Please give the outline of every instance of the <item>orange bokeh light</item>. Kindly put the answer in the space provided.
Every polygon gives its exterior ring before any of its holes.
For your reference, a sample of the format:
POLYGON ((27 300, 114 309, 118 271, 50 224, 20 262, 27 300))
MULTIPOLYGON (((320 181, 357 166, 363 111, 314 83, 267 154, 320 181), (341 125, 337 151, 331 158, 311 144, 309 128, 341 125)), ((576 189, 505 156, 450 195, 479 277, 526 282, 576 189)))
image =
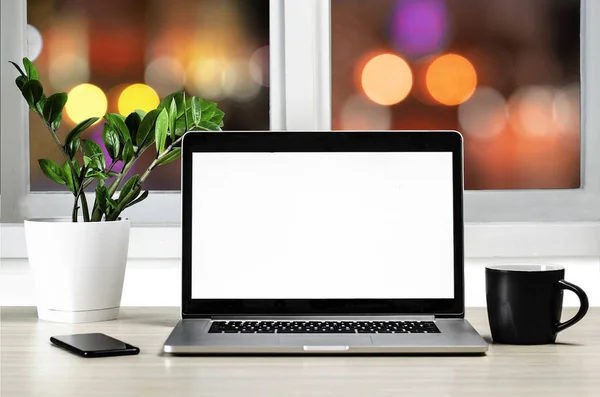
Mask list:
POLYGON ((426 86, 432 98, 443 105, 454 106, 461 104, 470 98, 473 94, 477 86, 477 74, 475 69, 471 62, 462 56, 455 54, 448 54, 439 57, 432 62, 427 71, 426 78, 426 86))
POLYGON ((364 67, 362 71, 361 80, 362 88, 369 99, 378 104, 386 106, 397 104, 406 98, 412 89, 413 82, 413 78, 411 70, 408 64, 403 59, 396 55, 390 54, 381 54, 370 59, 364 67))

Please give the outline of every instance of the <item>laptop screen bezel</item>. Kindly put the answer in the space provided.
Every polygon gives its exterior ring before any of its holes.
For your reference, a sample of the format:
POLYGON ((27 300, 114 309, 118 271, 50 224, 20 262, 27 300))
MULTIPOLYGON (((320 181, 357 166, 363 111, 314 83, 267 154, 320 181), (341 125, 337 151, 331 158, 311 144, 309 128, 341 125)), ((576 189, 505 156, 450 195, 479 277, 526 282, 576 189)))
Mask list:
POLYGON ((383 315, 435 315, 439 317, 464 317, 464 243, 463 204, 463 138, 457 131, 389 131, 299 132, 295 131, 237 132, 190 132, 184 137, 182 147, 182 318, 208 318, 214 316, 259 316, 278 315, 282 316, 383 315), (454 244, 454 298, 448 299, 230 299, 192 299, 192 186, 193 180, 192 169, 193 153, 220 153, 246 152, 452 152, 454 244))

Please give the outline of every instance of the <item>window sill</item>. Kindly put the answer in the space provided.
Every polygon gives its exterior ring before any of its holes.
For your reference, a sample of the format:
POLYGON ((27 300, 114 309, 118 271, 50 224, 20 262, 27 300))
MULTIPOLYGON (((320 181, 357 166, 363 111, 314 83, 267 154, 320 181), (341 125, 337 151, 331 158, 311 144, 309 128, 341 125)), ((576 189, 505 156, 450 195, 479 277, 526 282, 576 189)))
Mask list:
MULTIPOLYGON (((465 229, 465 258, 512 258, 535 257, 600 257, 600 222, 549 223, 467 223, 465 229)), ((129 259, 177 259, 181 257, 181 230, 179 225, 147 225, 145 226, 132 226, 130 237, 129 259)), ((27 258, 23 224, 0 224, 0 258, 27 258)))

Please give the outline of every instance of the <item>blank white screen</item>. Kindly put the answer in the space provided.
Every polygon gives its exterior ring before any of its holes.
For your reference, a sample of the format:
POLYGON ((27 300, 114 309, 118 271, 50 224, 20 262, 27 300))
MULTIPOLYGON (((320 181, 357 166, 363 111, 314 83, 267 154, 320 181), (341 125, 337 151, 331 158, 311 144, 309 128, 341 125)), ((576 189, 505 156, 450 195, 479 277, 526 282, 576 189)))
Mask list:
POLYGON ((452 167, 452 152, 382 153, 197 153, 193 153, 192 266, 192 299, 392 299, 453 298, 454 275, 452 167))

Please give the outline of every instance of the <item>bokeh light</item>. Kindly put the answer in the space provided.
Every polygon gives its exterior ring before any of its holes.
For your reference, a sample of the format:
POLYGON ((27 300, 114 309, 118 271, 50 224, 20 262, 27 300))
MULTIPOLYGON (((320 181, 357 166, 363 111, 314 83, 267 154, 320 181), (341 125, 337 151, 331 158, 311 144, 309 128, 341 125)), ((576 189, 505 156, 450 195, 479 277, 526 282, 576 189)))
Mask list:
POLYGON ((73 53, 66 52, 52 59, 49 66, 49 78, 53 88, 59 91, 66 91, 77 85, 89 82, 90 70, 88 61, 84 58, 73 53))
POLYGON ((176 59, 167 56, 154 59, 148 65, 145 70, 145 83, 154 88, 157 93, 160 97, 165 97, 173 92, 181 90, 184 86, 186 78, 184 66, 176 59))
POLYGON ((438 102, 445 105, 452 106, 458 105, 469 99, 476 89, 477 83, 477 75, 475 69, 469 60, 457 54, 446 54, 435 59, 428 68, 426 76, 426 86, 431 96, 438 102))
POLYGON ((461 131, 473 137, 480 138, 491 138, 501 133, 505 128, 508 122, 509 116, 509 112, 507 102, 500 92, 490 87, 478 87, 471 98, 459 106, 458 115, 461 131))
POLYGON ((555 91, 552 87, 544 86, 526 86, 516 91, 511 97, 509 101, 510 119, 510 123, 514 130, 522 134, 530 136, 541 136, 554 134, 558 131, 558 126, 554 118, 554 109, 555 91))
POLYGON ((580 117, 581 113, 580 96, 580 89, 579 84, 571 84, 557 91, 554 98, 553 107, 553 118, 561 133, 570 134, 577 134, 580 130, 580 117))
POLYGON ((222 87, 222 77, 226 64, 221 60, 214 58, 209 58, 192 62, 187 70, 186 88, 192 93, 211 100, 218 100, 222 99, 224 95, 222 87))
POLYGON ((444 0, 398 0, 394 13, 392 15, 392 39, 395 46, 400 53, 409 57, 418 57, 438 52, 442 50, 447 39, 449 27, 448 11, 444 0))
POLYGON ((43 46, 43 39, 41 34, 37 28, 28 23, 26 32, 27 36, 27 55, 30 60, 33 61, 38 58, 42 50, 43 46))
POLYGON ((133 84, 126 88, 119 97, 118 104, 119 113, 123 115, 128 115, 138 109, 142 110, 146 112, 156 108, 159 105, 160 101, 158 94, 150 87, 144 84, 133 84))
POLYGON ((81 84, 70 90, 68 94, 68 100, 65 107, 65 111, 69 119, 76 124, 86 119, 93 117, 97 117, 101 118, 105 115, 107 108, 107 98, 104 92, 97 86, 90 84, 81 84))
POLYGON ((385 130, 390 129, 392 122, 392 117, 390 108, 386 106, 382 106, 374 103, 365 98, 361 95, 355 94, 347 99, 343 105, 341 112, 341 129, 348 130, 385 130))
POLYGON ((249 60, 239 59, 229 63, 223 72, 222 77, 222 86, 224 94, 228 97, 233 99, 238 102, 246 102, 252 100, 259 92, 261 85, 251 76, 251 64, 249 60))
POLYGON ((361 78, 362 88, 369 99, 378 104, 388 106, 396 104, 405 99, 411 91, 413 83, 413 78, 411 70, 409 66, 405 60, 398 56, 393 54, 381 54, 369 60, 362 71, 361 78))
POLYGON ((250 71, 251 75, 255 82, 265 87, 269 87, 270 83, 270 71, 269 67, 270 55, 270 46, 265 46, 256 50, 253 54, 250 59, 250 71))

